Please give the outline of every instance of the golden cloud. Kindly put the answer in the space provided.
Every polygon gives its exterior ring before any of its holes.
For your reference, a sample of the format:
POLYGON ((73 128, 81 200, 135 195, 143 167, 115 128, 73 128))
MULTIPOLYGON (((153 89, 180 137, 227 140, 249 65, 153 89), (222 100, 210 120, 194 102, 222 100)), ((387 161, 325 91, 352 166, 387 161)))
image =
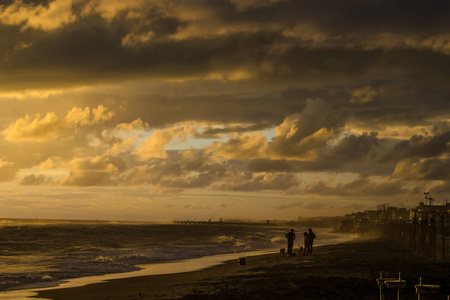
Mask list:
POLYGON ((372 102, 377 95, 378 91, 370 86, 366 86, 352 91, 351 96, 350 103, 365 103, 372 102))
POLYGON ((69 138, 73 137, 73 134, 76 133, 79 128, 103 122, 111 119, 114 113, 109 111, 106 107, 100 105, 96 108, 91 109, 87 107, 83 109, 75 107, 67 113, 66 118, 59 119, 54 112, 47 113, 42 119, 39 113, 32 119, 28 114, 23 118, 18 119, 2 132, 5 136, 5 140, 18 142, 21 141, 44 141, 50 139, 54 139, 58 137, 69 138))
POLYGON ((239 135, 230 139, 225 143, 216 142, 211 146, 207 150, 215 155, 222 156, 228 158, 263 158, 267 156, 267 140, 261 133, 257 132, 247 134, 243 135, 239 135))
POLYGON ((122 46, 127 47, 139 47, 139 46, 147 44, 154 38, 155 34, 152 30, 147 32, 141 33, 131 33, 127 34, 124 38, 123 37, 121 42, 122 46))
POLYGON ((57 118, 54 112, 50 112, 45 115, 42 119, 38 113, 33 120, 28 114, 23 118, 17 120, 6 129, 2 132, 5 136, 5 140, 10 141, 37 141, 51 139, 56 138, 58 133, 63 127, 63 122, 57 118))
POLYGON ((126 11, 128 16, 139 16, 145 18, 145 14, 141 14, 143 8, 148 5, 148 1, 144 0, 129 0, 125 1, 119 0, 89 0, 83 7, 81 15, 86 16, 97 13, 101 15, 106 20, 110 21, 120 13, 126 11))
POLYGON ((179 124, 173 127, 162 130, 155 130, 152 135, 145 140, 140 148, 133 152, 139 159, 144 160, 151 158, 165 158, 166 156, 165 148, 172 140, 183 141, 190 135, 193 135, 197 133, 197 127, 188 122, 189 123, 179 124))
POLYGON ((70 0, 57 0, 49 2, 48 6, 31 4, 26 4, 21 0, 16 0, 10 5, 0 7, 0 22, 9 25, 20 25, 24 29, 31 28, 45 30, 52 30, 73 22, 76 20, 76 16, 72 13, 72 4, 76 1, 70 0))

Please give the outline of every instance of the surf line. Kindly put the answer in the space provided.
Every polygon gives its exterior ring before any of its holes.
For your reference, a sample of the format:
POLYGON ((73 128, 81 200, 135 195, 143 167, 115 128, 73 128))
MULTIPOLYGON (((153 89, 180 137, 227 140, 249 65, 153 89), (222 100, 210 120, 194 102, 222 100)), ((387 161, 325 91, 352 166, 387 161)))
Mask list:
POLYGON ((136 266, 142 269, 140 270, 122 273, 113 273, 76 278, 62 281, 59 285, 48 287, 6 291, 0 292, 0 299, 15 300, 25 300, 29 299, 40 300, 49 300, 45 298, 35 298, 39 291, 79 287, 91 284, 104 282, 116 279, 130 278, 144 276, 172 274, 196 271, 206 269, 215 266, 223 264, 228 261, 235 260, 243 256, 249 257, 275 253, 278 251, 272 250, 260 250, 256 251, 220 254, 196 258, 154 263, 136 266))

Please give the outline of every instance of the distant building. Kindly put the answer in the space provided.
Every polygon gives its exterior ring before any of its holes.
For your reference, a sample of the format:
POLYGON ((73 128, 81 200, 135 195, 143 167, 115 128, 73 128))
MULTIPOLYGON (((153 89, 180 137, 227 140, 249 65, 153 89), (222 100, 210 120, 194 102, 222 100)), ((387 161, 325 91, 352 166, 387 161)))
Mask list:
POLYGON ((363 212, 358 212, 345 215, 338 223, 336 227, 336 231, 341 232, 356 232, 369 226, 372 224, 377 224, 397 222, 410 222, 415 219, 428 218, 434 218, 441 214, 450 214, 450 203, 446 203, 442 205, 427 205, 423 202, 420 202, 418 206, 412 209, 393 207, 389 206, 389 204, 385 204, 377 205, 377 210, 366 210, 363 212))
POLYGON ((410 219, 414 219, 415 217, 420 220, 425 212, 427 216, 430 216, 435 217, 435 215, 442 214, 442 213, 446 214, 450 214, 450 203, 446 203, 442 205, 428 205, 423 202, 419 202, 419 204, 417 207, 410 210, 410 219))

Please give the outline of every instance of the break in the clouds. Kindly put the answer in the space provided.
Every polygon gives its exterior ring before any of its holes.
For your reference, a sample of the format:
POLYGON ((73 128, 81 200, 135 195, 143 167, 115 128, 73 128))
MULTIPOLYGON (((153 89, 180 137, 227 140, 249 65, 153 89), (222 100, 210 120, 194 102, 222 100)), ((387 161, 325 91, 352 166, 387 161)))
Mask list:
MULTIPOLYGON (((280 217, 282 212, 296 215, 341 213, 341 207, 370 208, 382 202, 416 204, 423 191, 430 191, 437 200, 446 200, 449 190, 450 90, 448 86, 450 58, 450 5, 445 1, 414 2, 362 1, 226 0, 212 1, 180 0, 176 1, 116 0, 8 0, 0 4, 0 133, 0 181, 6 186, 33 191, 56 189, 71 191, 76 187, 97 194, 110 189, 117 191, 117 207, 132 207, 122 191, 145 188, 150 196, 137 198, 161 218, 171 218, 181 211, 205 211, 226 215, 225 201, 230 215, 243 208, 232 201, 243 196, 254 208, 255 217, 280 217), (208 210, 191 209, 208 206, 208 210)), ((51 196, 41 207, 56 207, 51 196)), ((96 206, 92 205, 82 209, 93 214, 96 206)))

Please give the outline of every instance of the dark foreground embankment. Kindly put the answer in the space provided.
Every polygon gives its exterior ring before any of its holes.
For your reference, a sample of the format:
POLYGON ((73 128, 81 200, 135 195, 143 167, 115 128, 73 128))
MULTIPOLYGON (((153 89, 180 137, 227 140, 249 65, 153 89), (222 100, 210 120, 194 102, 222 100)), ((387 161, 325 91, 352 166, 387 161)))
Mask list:
MULTIPOLYGON (((438 295, 428 295, 426 300, 447 299, 446 295, 450 295, 450 264, 434 262, 418 256, 412 251, 398 244, 393 244, 388 241, 379 239, 359 240, 341 244, 318 247, 313 256, 301 256, 287 257, 274 254, 246 258, 247 265, 239 266, 236 259, 223 265, 200 271, 176 274, 121 279, 77 288, 45 291, 38 296, 64 300, 79 299, 88 300, 92 299, 99 300, 107 299, 111 300, 168 299, 215 299, 339 299, 379 299, 379 292, 376 280, 382 270, 384 277, 397 277, 401 271, 402 279, 407 279, 407 287, 404 292, 405 299, 416 299, 414 285, 419 283, 419 278, 423 277, 424 283, 442 285, 438 295)), ((390 291, 386 298, 396 299, 395 291, 390 291)))

